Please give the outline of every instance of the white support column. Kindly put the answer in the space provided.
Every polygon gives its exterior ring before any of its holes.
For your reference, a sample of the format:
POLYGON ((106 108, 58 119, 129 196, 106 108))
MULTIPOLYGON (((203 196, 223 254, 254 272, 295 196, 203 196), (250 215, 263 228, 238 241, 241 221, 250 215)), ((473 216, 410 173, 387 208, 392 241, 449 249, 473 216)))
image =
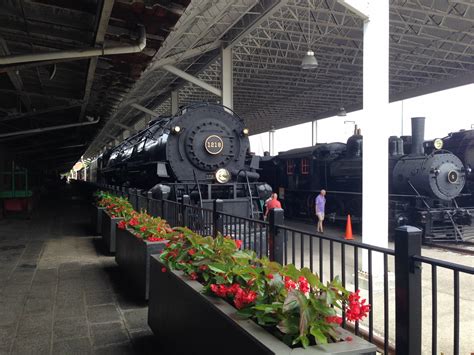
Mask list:
POLYGON ((233 109, 233 71, 232 50, 232 46, 227 48, 222 48, 221 53, 221 72, 222 94, 222 104, 228 108, 233 109))
POLYGON ((312 146, 315 146, 317 143, 317 120, 313 121, 312 122, 312 146))
POLYGON ((269 132, 269 150, 270 156, 271 156, 275 155, 274 138, 275 131, 273 127, 269 132))
MULTIPOLYGON (((363 108, 366 121, 363 139, 363 217, 362 242, 370 244, 386 247, 388 243, 388 148, 387 141, 388 137, 386 117, 383 113, 387 111, 389 102, 389 0, 369 0, 367 9, 369 17, 364 24, 363 55, 363 108)), ((373 270, 383 270, 382 258, 374 258, 373 270)), ((366 257, 363 264, 367 263, 366 257)), ((367 265, 363 265, 365 271, 367 265)))
MULTIPOLYGON (((364 20, 363 55, 363 111, 366 121, 364 129, 363 144, 362 221, 362 242, 383 247, 388 247, 388 133, 386 119, 383 114, 388 110, 389 98, 389 0, 369 0, 365 1, 353 0, 338 0, 336 1, 354 12, 364 20)), ((375 253, 372 258, 372 269, 377 276, 383 273, 383 258, 379 253, 375 253)), ((368 271, 368 258, 367 251, 363 251, 363 271, 368 271)))
POLYGON ((177 113, 179 105, 178 98, 178 92, 177 90, 173 90, 172 92, 171 90, 171 115, 173 115, 177 113))

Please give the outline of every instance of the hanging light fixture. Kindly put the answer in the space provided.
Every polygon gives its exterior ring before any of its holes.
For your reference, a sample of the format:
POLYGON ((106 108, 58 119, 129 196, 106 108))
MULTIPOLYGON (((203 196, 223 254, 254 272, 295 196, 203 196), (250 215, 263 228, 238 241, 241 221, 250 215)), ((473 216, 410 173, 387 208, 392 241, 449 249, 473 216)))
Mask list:
POLYGON ((311 7, 309 2, 308 11, 308 50, 302 61, 301 66, 301 68, 305 70, 314 69, 318 67, 318 62, 313 52, 310 47, 311 44, 310 39, 310 27, 311 7))
POLYGON ((340 107, 337 116, 341 117, 345 117, 347 114, 347 113, 344 107, 340 107))

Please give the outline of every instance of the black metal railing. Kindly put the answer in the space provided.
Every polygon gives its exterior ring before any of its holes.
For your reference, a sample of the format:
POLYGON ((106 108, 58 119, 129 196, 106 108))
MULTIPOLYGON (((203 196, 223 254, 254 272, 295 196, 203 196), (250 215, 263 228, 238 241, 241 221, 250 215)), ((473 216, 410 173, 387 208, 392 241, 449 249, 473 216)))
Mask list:
MULTIPOLYGON (((472 301, 472 295, 474 280, 474 267, 466 266, 418 255, 413 257, 413 263, 420 263, 419 267, 423 270, 423 264, 429 265, 431 273, 431 315, 432 319, 431 334, 431 354, 438 354, 442 352, 458 354, 467 352, 471 353, 474 349, 474 343, 472 339, 472 327, 474 324, 472 317, 474 317, 474 308, 469 302, 463 311, 460 304, 461 296, 460 277, 464 278, 466 286, 468 286, 467 295, 472 301), (452 283, 443 289, 443 296, 449 295, 449 290, 453 290, 452 298, 453 322, 452 332, 453 340, 453 350, 445 349, 438 350, 438 327, 438 276, 442 272, 452 274, 452 283), (461 352, 460 343, 460 314, 464 314, 466 321, 471 323, 465 331, 467 338, 463 339, 471 342, 471 348, 468 348, 461 352), (470 275, 469 280, 466 276, 470 275)), ((442 324, 442 331, 445 335, 449 330, 449 324, 442 324)), ((447 307, 443 307, 443 312, 446 312, 447 307)))
POLYGON ((468 287, 474 283, 474 268, 421 256, 421 231, 412 227, 397 228, 395 235, 395 250, 362 243, 290 227, 284 224, 282 209, 271 210, 268 221, 258 220, 232 215, 222 211, 223 202, 215 199, 212 210, 192 205, 188 196, 184 196, 180 202, 152 199, 150 192, 146 195, 139 190, 108 187, 109 191, 127 197, 137 209, 145 209, 152 215, 165 218, 171 226, 185 226, 200 234, 214 236, 219 233, 242 241, 243 248, 255 251, 258 256, 266 256, 283 264, 294 264, 300 267, 307 267, 318 274, 322 283, 339 276, 345 289, 354 290, 361 289, 361 294, 373 306, 369 317, 361 323, 342 323, 345 328, 353 328, 354 334, 363 336, 374 343, 386 354, 395 352, 399 353, 414 354, 430 352, 435 355, 441 351, 450 352, 451 349, 438 349, 438 315, 439 277, 440 271, 452 273, 453 307, 453 353, 457 355, 463 349, 460 345, 460 328, 462 309, 460 301, 462 279, 468 287), (422 291, 431 293, 431 339, 423 339, 421 314, 426 302, 422 302, 422 291), (431 277, 425 278, 422 285, 422 265, 429 265, 431 269, 431 277))
MULTIPOLYGON (((361 335, 374 342, 386 353, 394 349, 393 339, 394 329, 390 327, 390 306, 389 301, 391 293, 393 299, 394 291, 389 282, 389 275, 393 275, 394 261, 395 254, 393 250, 335 237, 328 236, 320 233, 307 231, 282 225, 276 225, 276 231, 283 236, 283 254, 275 254, 276 261, 286 264, 293 264, 301 268, 306 267, 317 273, 322 282, 332 280, 338 275, 344 287, 353 291, 361 289, 362 297, 367 299, 368 303, 373 307, 377 305, 378 312, 370 312, 367 320, 360 324, 356 322, 353 327, 356 335, 361 335), (373 297, 375 288, 378 293, 383 292, 383 299, 373 297), (379 326, 374 328, 374 313, 376 314, 379 326), (377 260, 378 265, 375 273, 373 265, 377 260), (378 286, 374 288, 374 280, 378 280, 378 286)), ((343 323, 343 327, 351 327, 350 324, 343 323)))

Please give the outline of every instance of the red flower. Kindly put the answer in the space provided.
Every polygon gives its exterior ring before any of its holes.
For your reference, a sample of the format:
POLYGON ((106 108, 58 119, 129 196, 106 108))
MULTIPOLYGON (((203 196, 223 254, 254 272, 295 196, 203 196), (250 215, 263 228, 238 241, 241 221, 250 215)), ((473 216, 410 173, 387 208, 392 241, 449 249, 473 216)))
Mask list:
POLYGON ((196 272, 192 272, 190 275, 190 276, 192 280, 196 280, 198 278, 198 274, 196 272))
POLYGON ((166 267, 162 267, 161 272, 165 273, 167 271, 166 267))
POLYGON ((242 240, 239 240, 238 239, 234 240, 237 250, 238 249, 240 249, 242 244, 242 240))
POLYGON ((193 256, 196 252, 196 250, 192 249, 191 248, 188 252, 189 255, 193 256))
POLYGON ((147 229, 147 227, 146 226, 142 226, 140 229, 141 232, 145 232, 147 229))
POLYGON ((241 289, 239 284, 238 283, 234 283, 233 285, 227 288, 227 295, 236 295, 241 289))
POLYGON ((146 240, 148 241, 153 242, 163 241, 165 239, 158 237, 150 237, 146 240))
POLYGON ((336 316, 327 316, 325 320, 326 320, 327 323, 335 323, 339 325, 342 324, 342 317, 336 316))
POLYGON ((135 226, 139 224, 138 220, 136 219, 138 218, 133 217, 133 218, 129 220, 128 224, 131 226, 135 226))
POLYGON ((299 280, 299 290, 304 293, 308 293, 310 290, 309 284, 306 278, 302 276, 300 276, 298 282, 299 280))
POLYGON ((349 301, 346 307, 346 319, 349 321, 357 321, 361 320, 366 317, 369 311, 371 306, 367 304, 365 299, 360 300, 360 290, 357 291, 349 295, 349 301))
POLYGON ((221 285, 211 284, 210 287, 213 293, 214 292, 217 296, 222 297, 226 297, 227 293, 227 288, 225 285, 221 285))
POLYGON ((289 292, 292 289, 296 289, 297 285, 290 277, 286 276, 285 277, 285 287, 289 292))
POLYGON ((122 220, 122 222, 121 220, 118 224, 118 228, 123 229, 127 228, 126 227, 126 222, 122 220))
POLYGON ((269 274, 265 276, 270 280, 271 280, 275 277, 274 276, 273 274, 269 274))
POLYGON ((255 300, 257 296, 256 292, 252 291, 246 291, 242 289, 241 290, 240 286, 236 293, 234 299, 234 303, 237 309, 240 309, 249 304, 255 301, 255 300))
POLYGON ((202 265, 198 268, 202 271, 204 271, 208 269, 208 266, 206 265, 202 265))
POLYGON ((351 341, 354 339, 350 336, 348 336, 344 339, 347 341, 351 341))

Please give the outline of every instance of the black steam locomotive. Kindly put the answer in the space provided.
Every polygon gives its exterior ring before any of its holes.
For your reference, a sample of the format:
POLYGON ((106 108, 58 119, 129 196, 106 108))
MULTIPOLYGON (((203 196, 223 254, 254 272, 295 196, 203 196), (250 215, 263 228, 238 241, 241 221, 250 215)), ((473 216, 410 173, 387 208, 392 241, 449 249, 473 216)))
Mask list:
POLYGON ((244 127, 243 120, 230 110, 222 106, 211 104, 199 104, 183 108, 174 116, 160 118, 151 122, 147 128, 130 137, 113 149, 103 154, 96 162, 98 183, 137 188, 152 192, 155 198, 178 201, 185 195, 190 196, 192 203, 209 209, 214 199, 224 199, 224 212, 247 217, 252 217, 261 212, 261 201, 269 197, 272 188, 265 183, 257 182, 259 175, 256 171, 259 166, 259 158, 249 154, 248 129, 244 127))
MULTIPOLYGON (((471 228, 473 209, 468 206, 460 207, 455 199, 462 197, 462 191, 466 183, 469 171, 457 156, 446 150, 441 149, 439 141, 433 142, 433 149, 426 155, 423 144, 424 127, 424 118, 412 118, 412 137, 389 137, 389 214, 390 232, 399 225, 410 224, 423 228, 425 241, 467 240, 474 235, 474 227, 471 228), (409 155, 404 152, 406 146, 410 148, 409 155)), ((362 137, 358 131, 348 139, 347 144, 341 143, 318 144, 312 147, 296 149, 281 153, 274 157, 262 157, 261 177, 278 190, 288 217, 314 219, 314 199, 322 188, 328 190, 326 209, 327 216, 333 220, 344 220, 349 213, 353 221, 361 222, 362 208, 362 137)))
POLYGON ((445 138, 424 142, 424 147, 426 152, 430 153, 438 147, 441 147, 448 150, 458 157, 463 163, 467 172, 467 178, 463 193, 457 200, 458 204, 462 206, 474 206, 474 173, 471 172, 474 167, 474 130, 459 130, 461 131, 449 133, 445 138))

